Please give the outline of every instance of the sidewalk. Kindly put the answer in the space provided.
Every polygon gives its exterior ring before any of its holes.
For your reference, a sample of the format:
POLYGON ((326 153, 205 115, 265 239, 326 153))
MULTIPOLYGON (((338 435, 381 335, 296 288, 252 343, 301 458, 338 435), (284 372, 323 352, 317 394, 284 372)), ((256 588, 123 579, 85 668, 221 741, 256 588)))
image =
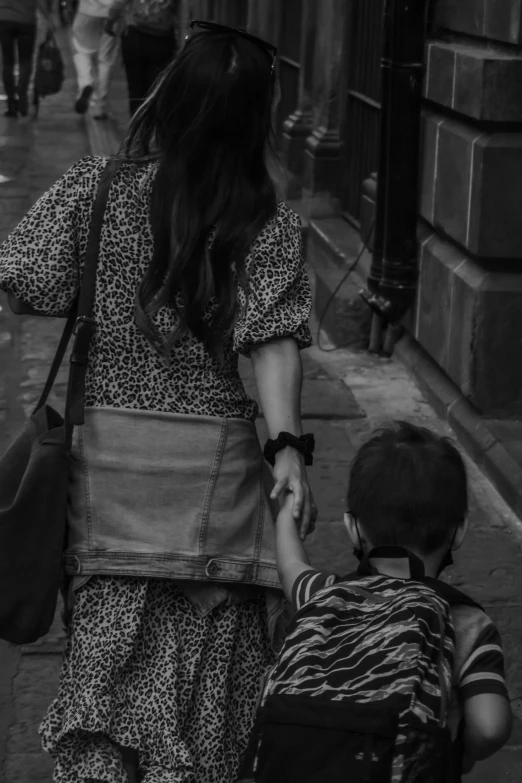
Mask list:
MULTIPOLYGON (((308 540, 313 566, 347 573, 355 564, 342 525, 348 467, 355 450, 372 429, 388 419, 402 418, 450 434, 399 360, 382 360, 363 352, 343 350, 325 353, 315 346, 304 353, 305 377, 303 407, 306 430, 316 433, 317 455, 310 476, 320 514, 316 533, 308 540)), ((509 685, 517 718, 510 745, 465 778, 466 783, 521 783, 522 773, 522 525, 478 468, 467 458, 471 489, 471 533, 448 579, 484 604, 504 635, 509 685)), ((113 152, 126 120, 123 73, 118 70, 109 101, 117 120, 106 124, 80 120, 72 111, 75 93, 69 61, 69 77, 61 94, 43 102, 39 121, 21 124, 0 119, 0 174, 8 174, 14 180, 0 186, 0 242, 40 195, 78 158, 89 153, 86 131, 96 153, 113 152)), ((46 708, 56 693, 64 638, 57 620, 50 634, 39 643, 21 648, 0 644, 0 783, 51 783, 53 766, 40 749, 37 728, 46 708)), ((4 294, 0 296, 0 452, 34 404, 63 326, 60 320, 12 316, 7 307, 4 294)), ((57 385, 53 404, 63 405, 65 367, 57 385)), ((254 393, 250 364, 242 359, 241 368, 247 387, 254 393)), ((267 437, 262 417, 257 423, 262 441, 267 437)))

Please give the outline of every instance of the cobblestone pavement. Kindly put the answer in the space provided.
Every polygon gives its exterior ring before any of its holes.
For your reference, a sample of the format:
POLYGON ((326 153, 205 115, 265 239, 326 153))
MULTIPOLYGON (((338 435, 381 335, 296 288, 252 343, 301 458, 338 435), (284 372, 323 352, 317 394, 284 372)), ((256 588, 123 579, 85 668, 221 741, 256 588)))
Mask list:
MULTIPOLYGON (((403 367, 397 361, 385 361, 360 353, 343 350, 323 354, 316 346, 305 353, 305 379, 303 409, 307 431, 315 431, 318 443, 316 463, 310 472, 320 516, 316 534, 308 540, 312 559, 315 566, 347 573, 355 565, 341 523, 348 465, 355 449, 373 427, 391 418, 403 418, 441 430, 445 429, 403 367)), ((517 719, 510 745, 467 777, 468 783, 514 782, 522 778, 522 527, 487 480, 468 459, 471 482, 471 533, 448 578, 483 603, 501 630, 505 645, 509 683, 517 719)), ((37 728, 46 707, 56 693, 64 637, 58 621, 47 637, 36 644, 20 648, 0 643, 0 782, 5 783, 51 783, 52 765, 40 749, 37 728)), ((88 152, 83 124, 73 112, 74 88, 69 78, 62 93, 45 101, 38 121, 12 122, 0 118, 0 174, 12 179, 0 185, 0 241, 12 229, 34 201, 77 159, 88 152)), ((34 404, 64 323, 58 320, 13 316, 8 309, 4 294, 0 295, 0 453, 34 404)), ((65 389, 65 368, 60 374, 52 402, 62 406, 65 389)), ((241 366, 247 386, 253 390, 252 374, 247 361, 241 366)), ((260 438, 265 438, 263 418, 259 422, 260 438)))

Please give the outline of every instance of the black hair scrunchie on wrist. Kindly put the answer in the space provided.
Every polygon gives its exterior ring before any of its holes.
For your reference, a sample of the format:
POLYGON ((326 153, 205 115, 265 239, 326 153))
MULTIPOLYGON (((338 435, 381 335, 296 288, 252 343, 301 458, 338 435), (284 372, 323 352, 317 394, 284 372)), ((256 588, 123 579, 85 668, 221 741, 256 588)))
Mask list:
POLYGON ((294 448, 304 456, 305 465, 310 466, 313 464, 313 453, 315 449, 315 438, 313 434, 306 434, 298 437, 286 432, 280 432, 276 439, 269 439, 266 443, 263 452, 264 458, 271 466, 275 466, 275 455, 280 451, 289 446, 294 448))

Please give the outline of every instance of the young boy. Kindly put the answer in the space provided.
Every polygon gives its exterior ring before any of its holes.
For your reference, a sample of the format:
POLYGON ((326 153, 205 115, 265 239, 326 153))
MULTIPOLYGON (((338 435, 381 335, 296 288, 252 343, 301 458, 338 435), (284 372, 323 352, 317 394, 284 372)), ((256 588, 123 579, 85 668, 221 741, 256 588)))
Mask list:
POLYGON ((499 633, 481 608, 466 596, 436 579, 451 561, 451 551, 460 548, 467 530, 467 480, 465 466, 456 448, 446 439, 412 424, 398 423, 375 434, 357 453, 351 469, 345 525, 361 565, 357 574, 343 578, 312 569, 292 515, 291 498, 284 502, 277 520, 277 559, 280 578, 286 595, 296 610, 278 663, 267 679, 258 724, 260 733, 255 781, 314 783, 345 781, 459 781, 461 773, 470 771, 476 761, 487 758, 505 744, 511 732, 511 710, 504 678, 503 656, 499 633))

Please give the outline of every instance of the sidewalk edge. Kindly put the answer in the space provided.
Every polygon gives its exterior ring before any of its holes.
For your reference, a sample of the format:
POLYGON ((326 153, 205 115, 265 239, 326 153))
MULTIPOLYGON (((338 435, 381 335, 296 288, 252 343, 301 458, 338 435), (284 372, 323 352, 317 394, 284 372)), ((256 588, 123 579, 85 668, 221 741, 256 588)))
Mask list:
MULTIPOLYGON (((484 472, 507 503, 518 516, 522 518, 522 474, 520 467, 508 452, 502 442, 498 440, 475 410, 458 389, 410 335, 406 333, 396 345, 395 354, 412 373, 438 414, 450 425, 464 449, 484 472)), ((522 524, 513 531, 520 537, 522 531, 522 524)))

